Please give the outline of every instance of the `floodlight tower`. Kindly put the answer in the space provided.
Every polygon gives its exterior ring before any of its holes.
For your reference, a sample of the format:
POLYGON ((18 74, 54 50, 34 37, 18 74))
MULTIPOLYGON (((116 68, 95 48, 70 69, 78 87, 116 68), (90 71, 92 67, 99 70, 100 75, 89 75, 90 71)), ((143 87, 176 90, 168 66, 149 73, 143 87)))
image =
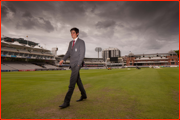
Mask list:
POLYGON ((103 51, 102 50, 102 48, 101 47, 97 47, 96 46, 95 51, 98 52, 98 60, 99 58, 99 52, 103 51))

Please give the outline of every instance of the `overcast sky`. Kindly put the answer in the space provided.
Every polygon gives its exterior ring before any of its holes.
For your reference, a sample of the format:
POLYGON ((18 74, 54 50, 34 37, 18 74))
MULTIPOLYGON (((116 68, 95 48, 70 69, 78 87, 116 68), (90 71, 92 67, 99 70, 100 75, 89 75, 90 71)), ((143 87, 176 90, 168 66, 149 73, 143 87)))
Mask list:
MULTIPOLYGON (((28 36, 28 40, 36 42, 50 50, 54 47, 58 47, 58 55, 66 53, 69 43, 72 39, 70 34, 70 30, 72 27, 76 27, 80 29, 79 37, 85 41, 86 47, 86 57, 92 57, 90 58, 98 57, 98 53, 94 51, 96 47, 100 47, 104 49, 111 47, 117 48, 121 51, 121 55, 128 55, 130 50, 133 54, 154 53, 166 53, 172 50, 179 50, 179 1, 160 1, 162 2, 154 1, 125 1, 101 1, 103 2, 95 1, 74 1, 76 2, 68 1, 19 1, 1 1, 1 35, 18 38, 18 37, 22 37, 26 39, 26 36, 28 36)), ((100 55, 101 58, 101 52, 100 55)))

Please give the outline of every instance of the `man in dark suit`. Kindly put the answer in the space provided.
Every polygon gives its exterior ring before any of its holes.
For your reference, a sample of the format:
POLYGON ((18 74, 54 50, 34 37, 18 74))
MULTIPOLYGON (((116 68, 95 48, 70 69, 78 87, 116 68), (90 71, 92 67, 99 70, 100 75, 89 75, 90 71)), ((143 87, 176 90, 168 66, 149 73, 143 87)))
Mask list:
POLYGON ((67 51, 65 55, 61 61, 59 62, 60 66, 64 61, 66 61, 69 56, 70 58, 71 74, 69 88, 64 100, 64 103, 58 107, 64 108, 68 107, 70 104, 71 97, 73 93, 75 86, 76 82, 78 86, 80 91, 81 91, 81 96, 79 100, 77 100, 77 102, 82 101, 82 100, 87 98, 87 96, 85 90, 81 81, 79 71, 83 62, 83 60, 85 56, 85 42, 79 38, 78 37, 79 33, 79 29, 75 28, 73 28, 70 30, 73 40, 69 42, 69 46, 67 51))

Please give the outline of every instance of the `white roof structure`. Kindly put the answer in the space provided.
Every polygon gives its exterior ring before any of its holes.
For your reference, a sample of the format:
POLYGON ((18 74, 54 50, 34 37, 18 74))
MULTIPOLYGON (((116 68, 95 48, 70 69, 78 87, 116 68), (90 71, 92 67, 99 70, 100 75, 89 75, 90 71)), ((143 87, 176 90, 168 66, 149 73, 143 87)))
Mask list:
POLYGON ((34 49, 43 49, 41 47, 37 46, 35 46, 34 49))
POLYGON ((12 45, 23 46, 23 45, 16 41, 12 43, 10 44, 12 45))
POLYGON ((6 42, 3 40, 1 40, 1 43, 7 44, 11 44, 10 43, 6 42))
POLYGON ((27 45, 23 45, 29 48, 32 46, 27 45))

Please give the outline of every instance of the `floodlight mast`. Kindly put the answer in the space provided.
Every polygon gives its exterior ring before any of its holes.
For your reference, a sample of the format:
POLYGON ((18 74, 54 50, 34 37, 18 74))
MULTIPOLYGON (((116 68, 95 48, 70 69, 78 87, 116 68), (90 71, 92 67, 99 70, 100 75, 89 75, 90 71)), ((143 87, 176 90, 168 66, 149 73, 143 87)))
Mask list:
POLYGON ((101 47, 97 47, 96 46, 95 51, 98 52, 98 60, 99 58, 99 52, 103 51, 102 50, 102 48, 101 47))

